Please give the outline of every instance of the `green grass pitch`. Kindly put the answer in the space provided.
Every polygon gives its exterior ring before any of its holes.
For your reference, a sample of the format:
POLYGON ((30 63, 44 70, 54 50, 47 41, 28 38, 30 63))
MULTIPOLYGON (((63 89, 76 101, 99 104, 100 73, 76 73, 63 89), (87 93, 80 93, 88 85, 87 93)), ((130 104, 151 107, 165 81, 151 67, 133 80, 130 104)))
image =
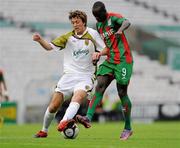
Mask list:
POLYGON ((83 126, 79 125, 78 126, 80 130, 79 134, 77 138, 73 140, 68 139, 64 139, 56 129, 56 124, 52 124, 49 130, 48 138, 43 138, 41 139, 37 138, 33 138, 33 135, 41 128, 41 124, 12 125, 4 125, 0 129, 0 148, 180 148, 180 121, 178 122, 157 122, 150 124, 134 123, 133 126, 134 134, 129 140, 125 141, 120 141, 119 138, 120 133, 123 128, 123 123, 121 122, 96 123, 93 123, 91 129, 85 129, 83 126))

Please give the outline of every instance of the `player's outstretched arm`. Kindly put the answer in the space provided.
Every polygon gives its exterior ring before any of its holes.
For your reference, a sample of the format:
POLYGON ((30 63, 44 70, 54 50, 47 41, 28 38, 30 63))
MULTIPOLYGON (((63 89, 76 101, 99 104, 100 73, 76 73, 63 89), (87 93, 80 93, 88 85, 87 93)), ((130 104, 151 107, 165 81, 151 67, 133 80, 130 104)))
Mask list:
POLYGON ((129 28, 130 24, 129 20, 124 20, 120 28, 119 29, 116 33, 117 34, 122 34, 122 32, 128 28, 129 28))
POLYGON ((52 50, 53 49, 49 43, 50 42, 48 42, 42 38, 43 37, 39 34, 37 33, 33 35, 33 40, 37 42, 46 50, 52 50))

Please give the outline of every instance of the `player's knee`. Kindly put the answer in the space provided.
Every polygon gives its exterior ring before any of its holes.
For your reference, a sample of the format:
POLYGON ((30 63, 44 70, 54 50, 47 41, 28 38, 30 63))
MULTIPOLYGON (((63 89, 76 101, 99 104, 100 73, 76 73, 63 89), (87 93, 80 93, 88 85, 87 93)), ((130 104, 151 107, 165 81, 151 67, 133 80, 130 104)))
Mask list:
POLYGON ((97 83, 96 90, 97 91, 101 93, 103 93, 104 92, 106 88, 104 84, 103 83, 99 83, 98 85, 97 83))
POLYGON ((49 111, 50 113, 54 113, 58 110, 59 106, 54 104, 50 104, 52 105, 49 105, 49 111))
POLYGON ((119 97, 122 98, 126 96, 127 96, 127 91, 122 89, 121 88, 118 92, 119 97))

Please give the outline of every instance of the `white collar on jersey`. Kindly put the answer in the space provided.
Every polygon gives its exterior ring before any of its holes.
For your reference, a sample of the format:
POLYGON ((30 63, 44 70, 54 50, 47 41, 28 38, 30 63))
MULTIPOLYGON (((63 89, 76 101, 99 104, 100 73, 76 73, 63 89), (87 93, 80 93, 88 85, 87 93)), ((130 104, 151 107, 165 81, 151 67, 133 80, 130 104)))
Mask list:
POLYGON ((85 33, 86 35, 87 30, 87 26, 86 28, 82 35, 77 35, 75 31, 75 35, 79 38, 81 38, 85 33))

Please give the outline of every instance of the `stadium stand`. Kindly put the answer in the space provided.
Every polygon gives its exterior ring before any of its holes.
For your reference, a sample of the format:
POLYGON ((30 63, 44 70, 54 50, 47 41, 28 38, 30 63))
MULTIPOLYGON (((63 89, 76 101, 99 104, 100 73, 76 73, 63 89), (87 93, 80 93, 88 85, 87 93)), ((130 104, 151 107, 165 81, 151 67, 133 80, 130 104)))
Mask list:
POLYGON ((153 61, 145 57, 134 54, 134 72, 140 71, 142 72, 138 75, 139 74, 134 74, 130 83, 130 89, 129 91, 132 97, 135 101, 143 103, 156 103, 163 104, 164 102, 169 103, 175 102, 179 102, 179 97, 180 95, 178 89, 179 91, 179 86, 171 85, 169 84, 169 80, 174 77, 174 73, 169 67, 161 65, 156 61, 153 61), (171 101, 168 100, 171 99, 171 101))
MULTIPOLYGON (((25 0, 27 1, 21 0, 9 0, 3 1, 5 0, 0 0, 0 9, 3 13, 5 17, 11 17, 11 16, 17 21, 24 22, 22 21, 29 22, 27 21, 38 22, 67 22, 68 20, 67 15, 69 11, 75 9, 79 9, 83 10, 87 13, 88 17, 90 23, 94 22, 94 19, 91 14, 91 7, 95 0, 88 1, 80 0, 76 1, 70 0, 67 2, 63 0, 55 0, 51 1, 45 0, 25 0)), ((147 7, 143 7, 142 2, 146 2, 148 7, 148 5, 148 3, 153 6, 155 5, 161 8, 163 6, 164 6, 162 10, 166 10, 171 12, 174 14, 179 15, 178 3, 180 3, 176 0, 173 0, 177 2, 175 3, 168 1, 165 2, 162 0, 155 1, 157 0, 146 1, 140 0, 141 1, 133 0, 123 0, 119 1, 115 0, 110 0, 112 1, 105 0, 104 2, 109 6, 108 10, 121 13, 125 16, 130 19, 133 24, 163 24, 168 25, 177 24, 177 22, 172 20, 171 18, 165 17, 160 14, 153 12, 152 9, 147 9, 149 8, 147 7), (169 4, 173 9, 169 10, 168 8, 169 4), (139 2, 139 5, 137 5, 137 2, 139 2)))

